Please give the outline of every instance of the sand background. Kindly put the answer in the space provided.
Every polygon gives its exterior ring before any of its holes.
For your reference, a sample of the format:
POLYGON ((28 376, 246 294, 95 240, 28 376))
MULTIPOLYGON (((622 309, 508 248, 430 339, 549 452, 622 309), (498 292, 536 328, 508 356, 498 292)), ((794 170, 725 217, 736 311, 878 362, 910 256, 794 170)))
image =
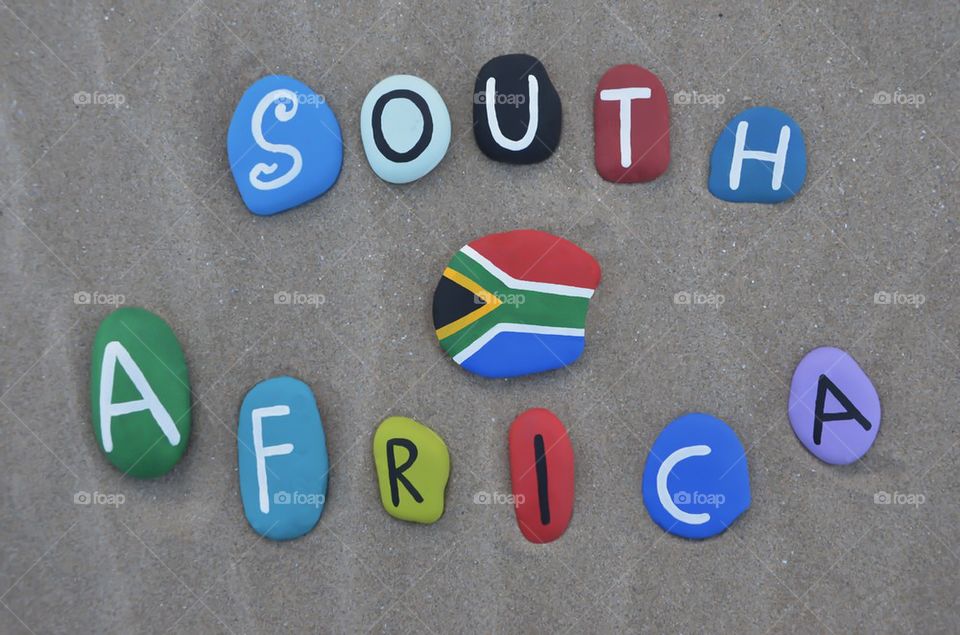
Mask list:
POLYGON ((947 2, 672 2, 442 3, 231 3, 208 0, 153 3, 57 3, 3 0, 0 7, 0 281, 2 525, 0 536, 0 632, 26 632, 666 632, 958 632, 958 523, 960 306, 957 264, 960 140, 960 6, 947 2), (605 275, 588 317, 587 353, 570 369, 511 382, 469 376, 443 355, 431 330, 430 303, 435 282, 452 251, 479 235, 521 227, 542 228, 577 242, 599 259, 605 275), (197 402, 190 448, 172 473, 148 483, 123 478, 98 452, 89 424, 89 343, 110 305, 74 303, 84 293, 117 294, 168 319, 186 351, 197 402), (241 398, 257 380, 292 373, 312 386, 324 421, 333 467, 326 510, 316 530, 294 543, 270 544, 247 528, 238 493, 235 431, 241 398), (268 72, 295 75, 327 98, 344 129, 346 158, 339 183, 319 201, 271 219, 246 212, 228 170, 224 140, 233 108, 246 87, 268 72), (727 534, 702 543, 667 536, 646 516, 639 481, 649 445, 667 422, 687 411, 708 411, 728 421, 748 446, 754 505, 727 534), (596 83, 607 67, 636 62, 659 74, 669 92, 723 96, 723 104, 672 104, 671 169, 652 185, 612 186, 593 167, 592 100, 596 83), (863 462, 843 469, 822 464, 795 440, 786 417, 789 379, 805 351, 829 343, 849 350, 874 381, 884 406, 880 437, 863 462), (564 130, 558 153, 544 164, 521 167, 494 163, 483 156, 472 139, 471 95, 476 72, 491 56, 524 51, 542 59, 563 100, 564 130), (510 492, 506 445, 510 421, 531 406, 548 406, 569 426, 577 457, 577 500, 572 524, 563 539, 546 547, 525 542, 507 505, 475 505, 476 492, 510 492), (777 106, 795 117, 806 135, 810 173, 799 197, 777 206, 726 204, 706 191, 709 151, 724 122, 746 106, 777 106), (450 109, 455 139, 439 168, 415 184, 394 187, 378 180, 363 158, 358 119, 362 97, 379 80, 394 73, 416 73, 437 87, 450 109), (410 415, 442 434, 452 452, 446 516, 429 528, 394 521, 380 508, 370 447, 375 424, 390 414, 410 415), (124 495, 121 507, 73 504, 79 491, 124 495), (274 305, 282 291, 324 295, 321 307, 274 305), (721 307, 675 305, 679 292, 723 294, 721 307), (923 505, 875 505, 878 491, 924 495, 923 505), (878 291, 924 295, 921 306, 875 304, 878 291), (77 92, 123 95, 123 106, 74 103, 77 92), (872 103, 878 90, 892 94, 891 104, 872 103))

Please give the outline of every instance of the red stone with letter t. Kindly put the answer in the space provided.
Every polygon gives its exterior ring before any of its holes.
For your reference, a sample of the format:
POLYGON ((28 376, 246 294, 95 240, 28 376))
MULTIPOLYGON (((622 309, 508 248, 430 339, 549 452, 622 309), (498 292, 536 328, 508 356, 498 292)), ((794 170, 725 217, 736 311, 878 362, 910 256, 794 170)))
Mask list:
POLYGON ((594 104, 595 148, 595 162, 598 172, 604 179, 617 183, 635 183, 652 181, 665 172, 670 161, 669 120, 669 103, 663 85, 654 73, 640 66, 625 64, 611 68, 603 75, 596 89, 594 104))

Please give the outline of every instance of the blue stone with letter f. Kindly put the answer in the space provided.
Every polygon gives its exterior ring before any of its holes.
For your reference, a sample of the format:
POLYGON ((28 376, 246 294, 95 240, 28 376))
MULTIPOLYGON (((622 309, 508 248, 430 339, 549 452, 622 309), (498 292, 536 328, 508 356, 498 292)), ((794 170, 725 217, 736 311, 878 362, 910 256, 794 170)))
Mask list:
POLYGON ((713 196, 726 201, 737 202, 776 203, 790 199, 799 192, 805 180, 807 168, 805 140, 799 125, 785 113, 772 107, 754 107, 743 111, 734 117, 722 131, 712 151, 708 187, 713 196))
POLYGON ((288 76, 274 75, 262 78, 249 87, 238 104, 230 123, 227 139, 227 153, 233 176, 245 205, 256 215, 269 216, 303 204, 323 194, 333 186, 339 175, 343 161, 343 142, 339 124, 333 112, 323 98, 302 82, 288 76))
POLYGON ((329 462, 323 427, 314 396, 308 385, 292 377, 282 376, 261 381, 248 392, 241 405, 237 436, 239 482, 244 513, 251 527, 262 536, 274 540, 288 540, 304 535, 316 525, 322 513, 327 489, 329 462))
POLYGON ((691 539, 704 539, 725 531, 750 505, 751 497, 746 453, 736 433, 721 420, 706 413, 685 414, 671 422, 659 435, 650 450, 644 470, 642 488, 643 500, 650 516, 660 527, 669 533, 691 539))

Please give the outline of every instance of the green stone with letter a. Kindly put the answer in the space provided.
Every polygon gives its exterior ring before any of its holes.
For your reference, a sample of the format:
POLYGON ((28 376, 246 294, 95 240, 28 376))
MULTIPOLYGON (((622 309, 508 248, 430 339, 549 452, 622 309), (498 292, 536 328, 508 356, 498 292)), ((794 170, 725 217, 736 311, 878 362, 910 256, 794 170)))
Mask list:
POLYGON ((179 461, 188 444, 191 424, 191 394, 185 357, 174 332, 162 318, 142 308, 124 307, 116 310, 102 321, 94 340, 91 368, 91 385, 92 423, 95 437, 101 450, 112 464, 126 474, 141 478, 151 478, 165 474, 179 461))

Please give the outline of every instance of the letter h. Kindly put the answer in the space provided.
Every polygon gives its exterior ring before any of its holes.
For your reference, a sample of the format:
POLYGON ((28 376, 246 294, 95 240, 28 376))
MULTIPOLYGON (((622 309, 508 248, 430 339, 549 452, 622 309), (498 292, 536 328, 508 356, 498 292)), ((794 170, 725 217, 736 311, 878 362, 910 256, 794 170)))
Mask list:
POLYGON ((736 131, 735 144, 729 176, 729 186, 731 190, 738 190, 740 183, 742 165, 745 160, 750 159, 774 163, 771 186, 774 191, 778 191, 782 183, 790 137, 790 128, 786 124, 781 127, 778 145, 775 152, 745 150, 748 121, 740 121, 736 131))

